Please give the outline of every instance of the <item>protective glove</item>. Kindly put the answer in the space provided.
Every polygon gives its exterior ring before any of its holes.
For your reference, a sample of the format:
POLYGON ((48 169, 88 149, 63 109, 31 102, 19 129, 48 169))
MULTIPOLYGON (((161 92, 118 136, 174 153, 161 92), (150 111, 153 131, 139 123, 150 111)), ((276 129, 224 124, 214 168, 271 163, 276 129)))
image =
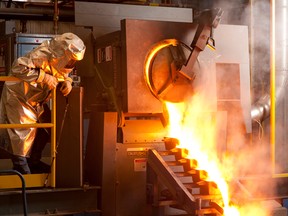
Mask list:
POLYGON ((61 85, 60 91, 62 92, 63 96, 67 96, 71 91, 72 89, 72 85, 71 81, 67 80, 65 80, 61 85))
POLYGON ((50 75, 45 73, 45 75, 42 82, 46 84, 46 86, 47 84, 49 88, 51 91, 54 87, 55 89, 58 84, 58 81, 56 77, 50 75))

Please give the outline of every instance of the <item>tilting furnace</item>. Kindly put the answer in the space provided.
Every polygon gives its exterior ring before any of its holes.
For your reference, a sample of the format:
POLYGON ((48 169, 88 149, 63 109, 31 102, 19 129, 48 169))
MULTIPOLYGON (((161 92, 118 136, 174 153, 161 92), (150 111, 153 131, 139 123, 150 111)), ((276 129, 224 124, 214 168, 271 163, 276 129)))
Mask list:
MULTIPOLYGON (((168 105, 192 102, 185 106, 183 122, 192 121, 188 117, 191 113, 198 124, 196 132, 204 131, 203 139, 213 139, 214 146, 204 143, 209 148, 216 150, 217 159, 224 161, 226 155, 237 155, 240 149, 249 147, 252 128, 251 123, 250 74, 248 31, 248 26, 222 25, 218 23, 222 13, 221 8, 202 12, 192 23, 127 19, 121 21, 121 29, 95 39, 92 45, 87 43, 87 49, 93 49, 93 55, 88 55, 84 58, 93 58, 93 65, 84 65, 94 69, 86 72, 90 75, 81 77, 81 88, 75 87, 74 92, 69 98, 69 110, 62 136, 67 138, 60 143, 57 156, 56 179, 57 186, 53 189, 41 188, 28 197, 28 203, 33 206, 33 212, 42 212, 47 208, 47 213, 55 214, 90 211, 98 215, 108 216, 115 215, 131 216, 164 215, 224 215, 222 191, 217 183, 209 178, 210 172, 199 167, 201 161, 188 155, 192 151, 181 146, 179 137, 170 136, 171 120, 177 113, 171 114, 168 105), (87 134, 83 127, 83 119, 89 123, 87 141, 83 141, 87 134), (37 205, 41 199, 46 204, 37 205), (80 205, 71 206, 76 200, 80 205), (208 130, 212 124, 215 131, 208 130), (196 100, 200 94, 201 101, 196 100), (193 109, 200 106, 200 110, 193 109)), ((240 203, 248 197, 252 194, 238 181, 233 181, 234 187, 231 203, 240 203)), ((59 134, 67 102, 64 98, 58 97, 57 125, 59 134)), ((3 203, 11 204, 2 196, 3 203)), ((195 146, 195 142, 187 142, 191 146, 195 146)), ((230 163, 228 170, 235 165, 230 163)))
POLYGON ((211 200, 221 200, 219 190, 214 182, 208 181, 206 171, 197 169, 197 160, 183 158, 186 150, 177 148, 178 140, 168 136, 169 120, 166 103, 181 103, 196 95, 205 95, 205 102, 201 109, 201 115, 205 114, 204 120, 198 112, 193 114, 199 117, 198 121, 205 121, 216 124, 215 143, 219 158, 228 153, 236 154, 237 150, 233 143, 241 142, 243 146, 249 143, 249 133, 251 133, 251 122, 248 33, 247 26, 218 25, 222 11, 218 9, 202 12, 194 23, 188 23, 126 19, 121 21, 121 29, 95 39, 94 46, 94 79, 84 80, 84 85, 91 85, 86 91, 93 92, 94 96, 84 99, 85 103, 91 104, 91 111, 85 159, 85 168, 87 172, 87 181, 91 184, 95 184, 101 186, 101 210, 104 215, 144 215, 167 215, 180 214, 183 210, 189 215, 224 215, 221 201, 217 203, 211 200))

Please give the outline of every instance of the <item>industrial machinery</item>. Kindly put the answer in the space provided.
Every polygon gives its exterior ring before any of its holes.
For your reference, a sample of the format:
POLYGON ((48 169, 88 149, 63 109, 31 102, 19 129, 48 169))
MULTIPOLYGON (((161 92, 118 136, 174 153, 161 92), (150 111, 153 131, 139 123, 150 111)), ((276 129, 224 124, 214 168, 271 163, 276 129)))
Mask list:
MULTIPOLYGON (((218 25, 223 11, 216 9, 204 11, 195 17, 195 22, 191 23, 129 19, 121 20, 121 29, 95 39, 91 47, 87 44, 87 50, 91 49, 93 58, 93 70, 81 78, 81 87, 75 86, 69 98, 57 97, 57 135, 61 134, 61 142, 57 149, 56 188, 44 187, 28 190, 28 206, 32 213, 47 215, 64 215, 82 213, 105 216, 129 216, 200 215, 219 216, 225 214, 225 204, 220 184, 210 178, 212 173, 200 166, 201 161, 189 154, 193 151, 187 147, 195 146, 195 142, 189 141, 187 146, 181 146, 182 140, 170 132, 171 126, 171 118, 178 114, 169 113, 168 104, 180 104, 188 101, 193 103, 184 106, 184 117, 181 122, 190 122, 190 114, 197 123, 196 132, 204 131, 202 138, 210 151, 214 150, 218 159, 223 162, 227 155, 237 156, 241 148, 246 148, 251 133, 250 70, 247 26, 218 25), (204 101, 191 100, 203 95, 204 101), (214 140, 215 147, 210 146, 209 140, 214 140), (83 127, 88 121, 87 132, 83 127), (212 124, 214 131, 208 129, 212 124)), ((233 187, 228 204, 242 204, 247 200, 251 203, 258 199, 257 194, 249 190, 235 177, 228 185, 233 187)), ((0 214, 10 212, 14 216, 22 210, 11 210, 19 200, 19 191, 2 191, 0 198, 2 204, 0 214)))
POLYGON ((222 12, 219 8, 209 11, 204 11, 194 23, 185 23, 158 21, 132 20, 127 19, 121 21, 121 30, 103 36, 96 39, 94 45, 94 79, 82 80, 84 85, 89 86, 86 91, 96 91, 95 98, 86 98, 85 103, 91 105, 90 120, 85 158, 86 170, 92 170, 98 164, 96 172, 87 172, 87 180, 90 184, 101 185, 101 210, 104 215, 175 215, 175 210, 178 214, 197 215, 223 215, 219 192, 215 183, 207 180, 207 174, 205 170, 196 169, 198 161, 184 158, 185 150, 177 148, 177 139, 167 137, 168 122, 165 102, 180 103, 201 92, 206 98, 202 113, 206 113, 206 118, 217 122, 216 142, 219 155, 223 155, 227 152, 233 152, 233 136, 237 135, 239 140, 246 140, 247 134, 251 132, 248 36, 247 28, 243 26, 218 25, 222 12), (171 170, 180 165, 180 170, 171 170))
MULTIPOLYGON (((54 36, 53 35, 45 34, 35 34, 15 33, 8 33, 10 34, 1 35, 0 38, 0 74, 1 76, 5 76, 9 74, 10 69, 14 59, 20 57, 40 44, 45 40, 49 39, 54 36)), ((0 92, 2 92, 2 89, 3 81, 0 85, 0 92)), ((2 22, 1 25, 3 24, 2 22)))

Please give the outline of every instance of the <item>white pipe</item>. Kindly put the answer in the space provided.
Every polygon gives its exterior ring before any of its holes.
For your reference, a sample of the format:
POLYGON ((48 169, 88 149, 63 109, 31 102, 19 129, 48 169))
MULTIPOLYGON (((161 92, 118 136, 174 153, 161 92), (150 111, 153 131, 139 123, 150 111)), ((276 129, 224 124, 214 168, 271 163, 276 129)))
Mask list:
MULTIPOLYGON (((276 31, 276 35, 275 35, 277 43, 276 52, 277 57, 276 60, 276 78, 275 76, 276 89, 275 100, 277 105, 281 100, 283 100, 288 77, 287 71, 288 67, 287 59, 288 53, 287 46, 288 42, 287 31, 288 7, 288 0, 276 0, 275 3, 276 16, 275 20, 276 31)), ((266 118, 270 116, 271 102, 270 93, 266 93, 254 104, 252 104, 251 111, 251 119, 254 121, 261 122, 265 120, 266 118)))

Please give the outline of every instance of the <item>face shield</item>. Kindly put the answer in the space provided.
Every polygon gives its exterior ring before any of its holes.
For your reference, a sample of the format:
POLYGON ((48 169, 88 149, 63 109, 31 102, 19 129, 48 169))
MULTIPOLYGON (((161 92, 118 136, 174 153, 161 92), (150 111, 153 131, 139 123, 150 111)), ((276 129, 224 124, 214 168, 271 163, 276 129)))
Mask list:
POLYGON ((83 42, 79 37, 72 33, 64 33, 64 34, 57 36, 50 41, 49 48, 52 54, 50 62, 50 66, 59 73, 63 74, 67 74, 71 72, 75 66, 75 62, 82 60, 84 56, 86 48, 83 42))
POLYGON ((70 59, 67 63, 64 68, 67 69, 73 69, 75 66, 76 60, 72 59, 70 59))

